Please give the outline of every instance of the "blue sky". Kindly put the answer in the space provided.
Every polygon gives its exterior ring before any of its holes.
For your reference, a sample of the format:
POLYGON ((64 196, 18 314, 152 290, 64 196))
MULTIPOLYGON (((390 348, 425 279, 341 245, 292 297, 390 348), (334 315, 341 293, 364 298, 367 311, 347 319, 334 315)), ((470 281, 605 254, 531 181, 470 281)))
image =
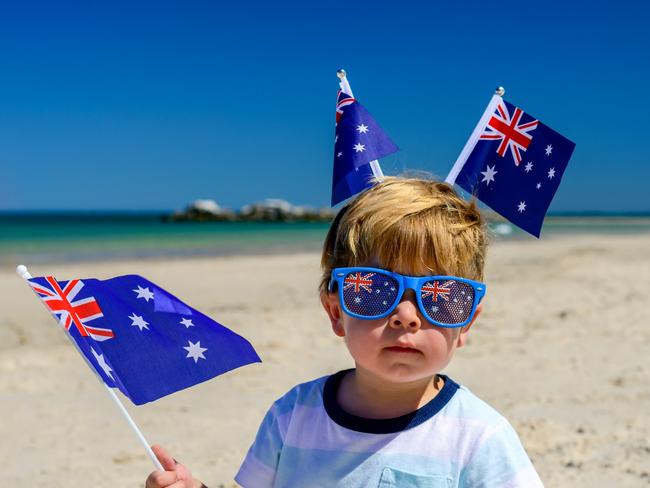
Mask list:
POLYGON ((363 103, 402 150, 381 161, 385 174, 396 174, 406 169, 427 171, 444 178, 498 84, 507 87, 507 99, 574 141, 578 145, 550 210, 650 211, 650 159, 643 149, 650 127, 649 7, 643 2, 400 2, 354 2, 336 9, 331 2, 133 2, 5 2, 0 9, 0 210, 59 209, 174 209, 196 198, 213 198, 223 206, 236 207, 267 197, 285 198, 296 204, 328 205, 330 191, 337 67, 346 67, 356 98, 363 103))

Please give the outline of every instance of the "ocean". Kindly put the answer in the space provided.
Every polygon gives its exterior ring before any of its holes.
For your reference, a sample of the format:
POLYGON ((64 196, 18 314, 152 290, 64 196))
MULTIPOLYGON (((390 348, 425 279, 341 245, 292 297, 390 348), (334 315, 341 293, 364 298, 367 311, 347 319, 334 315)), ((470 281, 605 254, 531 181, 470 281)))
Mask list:
MULTIPOLYGON (((65 213, 0 213, 0 268, 12 268, 21 263, 26 265, 40 263, 121 259, 168 258, 191 256, 207 256, 286 253, 320 251, 329 223, 196 222, 172 223, 162 221, 162 215, 153 214, 65 213)), ((542 238, 553 238, 573 234, 633 234, 650 232, 650 215, 624 216, 572 215, 547 217, 542 232, 542 238)), ((534 238, 506 223, 490 223, 492 240, 534 238)))

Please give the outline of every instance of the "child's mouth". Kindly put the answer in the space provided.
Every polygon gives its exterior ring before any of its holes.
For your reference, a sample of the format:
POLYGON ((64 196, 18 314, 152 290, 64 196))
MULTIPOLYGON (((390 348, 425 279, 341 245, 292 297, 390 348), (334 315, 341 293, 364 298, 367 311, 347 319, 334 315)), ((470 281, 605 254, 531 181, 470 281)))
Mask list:
POLYGON ((420 353, 417 349, 409 347, 393 346, 385 348, 385 349, 391 352, 402 353, 420 353))

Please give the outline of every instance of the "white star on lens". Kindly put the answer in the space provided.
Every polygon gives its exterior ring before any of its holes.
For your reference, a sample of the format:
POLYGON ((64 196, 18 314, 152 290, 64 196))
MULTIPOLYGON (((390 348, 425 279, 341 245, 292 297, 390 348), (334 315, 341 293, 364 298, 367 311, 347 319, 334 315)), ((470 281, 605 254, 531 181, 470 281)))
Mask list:
POLYGON ((434 313, 438 311, 438 307, 436 306, 432 306, 431 309, 432 313, 434 313))
POLYGON ((459 299, 455 298, 454 297, 453 302, 457 302, 456 303, 459 301, 457 300, 459 299))
POLYGON ((463 290, 461 290, 461 294, 463 294, 464 296, 465 292, 464 290, 463 290))
POLYGON ((555 170, 554 168, 550 168, 550 170, 548 172, 548 178, 551 179, 555 176, 555 170))
POLYGON ((380 290, 378 289, 377 288, 376 293, 380 293, 380 290))
POLYGON ((388 286, 389 284, 390 283, 386 282, 385 281, 384 286, 388 286))
POLYGON ((387 302, 385 301, 382 302, 383 305, 387 305, 387 302))
POLYGON ((530 172, 532 170, 533 164, 532 162, 528 162, 525 166, 525 170, 526 172, 530 172))
POLYGON ((110 367, 106 362, 102 354, 97 354, 93 348, 91 346, 91 351, 97 362, 107 376, 108 376, 112 379, 114 379, 111 373, 112 369, 110 367))
POLYGON ((553 148, 551 144, 550 144, 546 146, 545 151, 546 155, 549 156, 552 152, 553 148))
POLYGON ((360 133, 362 133, 364 134, 368 132, 368 126, 367 126, 363 124, 357 126, 356 130, 360 133))
POLYGON ((519 203, 518 207, 518 211, 521 213, 523 213, 524 212, 526 208, 526 204, 525 201, 523 201, 519 203))
POLYGON ((537 189, 540 189, 542 185, 541 184, 539 181, 536 186, 537 189))
POLYGON ((337 155, 337 157, 341 157, 343 153, 342 152, 338 152, 337 155))
POLYGON ((137 297, 135 298, 144 298, 147 303, 149 300, 154 298, 154 293, 150 291, 148 287, 143 288, 139 285, 137 285, 138 287, 137 289, 131 290, 137 293, 137 297))
POLYGON ((338 141, 339 137, 337 134, 335 137, 335 141, 334 142, 336 143, 338 141))
POLYGON ((207 348, 202 348, 198 340, 197 343, 193 343, 190 341, 188 341, 188 346, 183 348, 188 351, 186 358, 193 358, 196 364, 199 358, 206 359, 202 352, 207 351, 207 348))
POLYGON ((196 325, 194 324, 193 324, 191 319, 189 319, 183 318, 180 322, 180 324, 186 326, 184 327, 188 328, 196 325))
POLYGON ((394 292, 395 291, 395 287, 391 287, 390 290, 394 292))
POLYGON ((354 300, 354 302, 358 304, 359 303, 361 302, 361 298, 359 297, 355 297, 354 300))
POLYGON ((139 316, 134 313, 130 316, 129 317, 132 321, 132 326, 137 326, 141 332, 144 329, 149 329, 148 327, 149 323, 144 320, 142 316, 139 316))
POLYGON ((491 167, 487 164, 486 171, 480 173, 484 175, 484 179, 480 181, 485 182, 488 187, 491 181, 495 181, 494 175, 498 173, 498 172, 494 170, 495 166, 491 167))
POLYGON ((363 144, 359 143, 357 143, 354 147, 355 151, 357 152, 361 152, 365 151, 365 147, 363 144))

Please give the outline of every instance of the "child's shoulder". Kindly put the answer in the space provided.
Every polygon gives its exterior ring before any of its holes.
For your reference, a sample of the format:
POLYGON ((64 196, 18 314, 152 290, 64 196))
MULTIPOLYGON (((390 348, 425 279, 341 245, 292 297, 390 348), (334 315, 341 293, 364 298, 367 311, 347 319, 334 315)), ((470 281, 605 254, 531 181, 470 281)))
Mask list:
POLYGON ((457 416, 458 418, 471 423, 478 423, 482 424, 486 427, 496 427, 508 422, 504 416, 488 403, 480 398, 467 387, 463 385, 459 384, 456 393, 446 407, 445 415, 457 416))
POLYGON ((326 375, 315 379, 298 384, 290 389, 283 395, 275 401, 272 408, 275 409, 276 413, 281 413, 293 409, 298 405, 310 407, 311 406, 315 407, 322 406, 323 390, 326 382, 330 375, 326 375))

